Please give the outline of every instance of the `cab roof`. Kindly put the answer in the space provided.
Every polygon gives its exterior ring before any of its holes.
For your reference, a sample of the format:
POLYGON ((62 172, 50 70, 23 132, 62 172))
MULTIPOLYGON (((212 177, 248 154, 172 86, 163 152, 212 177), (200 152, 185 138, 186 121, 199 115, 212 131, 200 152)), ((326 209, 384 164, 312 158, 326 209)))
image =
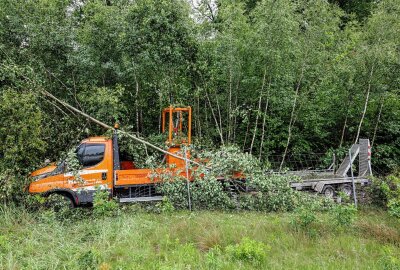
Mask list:
POLYGON ((81 142, 105 142, 109 140, 110 140, 110 138, 102 136, 97 136, 99 137, 90 137, 86 139, 85 139, 81 142))

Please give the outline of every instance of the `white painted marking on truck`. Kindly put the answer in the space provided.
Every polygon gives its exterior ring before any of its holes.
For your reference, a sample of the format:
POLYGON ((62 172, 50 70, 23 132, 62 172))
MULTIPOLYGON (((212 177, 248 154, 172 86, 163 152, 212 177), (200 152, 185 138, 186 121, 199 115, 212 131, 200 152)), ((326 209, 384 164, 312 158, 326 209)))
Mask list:
POLYGON ((108 188, 109 190, 108 185, 98 185, 94 186, 82 187, 71 189, 71 190, 75 191, 79 191, 83 190, 87 191, 92 190, 94 191, 98 189, 103 190, 107 190, 108 188))
MULTIPOLYGON (((80 175, 84 175, 97 173, 101 173, 108 172, 108 170, 82 170, 78 171, 79 176, 80 175)), ((68 177, 73 176, 75 175, 71 172, 69 172, 64 174, 64 177, 68 177)))

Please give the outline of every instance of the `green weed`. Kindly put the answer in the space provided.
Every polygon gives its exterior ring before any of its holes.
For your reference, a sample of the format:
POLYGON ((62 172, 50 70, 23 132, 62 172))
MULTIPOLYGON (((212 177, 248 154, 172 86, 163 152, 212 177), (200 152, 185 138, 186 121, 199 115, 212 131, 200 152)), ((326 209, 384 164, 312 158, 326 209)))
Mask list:
POLYGON ((246 237, 241 240, 241 242, 235 245, 230 245, 226 247, 226 251, 233 259, 238 260, 247 261, 257 263, 261 263, 266 259, 267 253, 271 247, 261 242, 256 241, 246 237))

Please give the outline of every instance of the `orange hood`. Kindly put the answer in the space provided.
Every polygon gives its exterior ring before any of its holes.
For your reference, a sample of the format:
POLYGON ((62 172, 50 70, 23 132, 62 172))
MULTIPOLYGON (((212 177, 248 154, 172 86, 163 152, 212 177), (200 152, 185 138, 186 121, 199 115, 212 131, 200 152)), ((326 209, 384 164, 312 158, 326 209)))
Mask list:
POLYGON ((33 177, 47 173, 51 172, 56 169, 57 166, 53 163, 52 163, 47 166, 32 172, 30 175, 32 177, 33 177))

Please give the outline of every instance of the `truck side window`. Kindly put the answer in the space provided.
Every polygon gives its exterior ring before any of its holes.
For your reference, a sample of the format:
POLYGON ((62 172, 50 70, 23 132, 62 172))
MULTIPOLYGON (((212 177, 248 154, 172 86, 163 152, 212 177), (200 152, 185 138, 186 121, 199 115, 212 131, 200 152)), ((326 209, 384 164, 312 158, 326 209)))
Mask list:
POLYGON ((83 164, 83 160, 86 144, 82 144, 77 148, 76 153, 76 155, 78 160, 81 165, 83 164))
MULTIPOLYGON (((101 162, 104 158, 105 146, 104 144, 87 144, 84 148, 84 154, 82 158, 82 164, 84 168, 93 166, 101 162)), ((77 154, 79 159, 79 149, 77 154)))

